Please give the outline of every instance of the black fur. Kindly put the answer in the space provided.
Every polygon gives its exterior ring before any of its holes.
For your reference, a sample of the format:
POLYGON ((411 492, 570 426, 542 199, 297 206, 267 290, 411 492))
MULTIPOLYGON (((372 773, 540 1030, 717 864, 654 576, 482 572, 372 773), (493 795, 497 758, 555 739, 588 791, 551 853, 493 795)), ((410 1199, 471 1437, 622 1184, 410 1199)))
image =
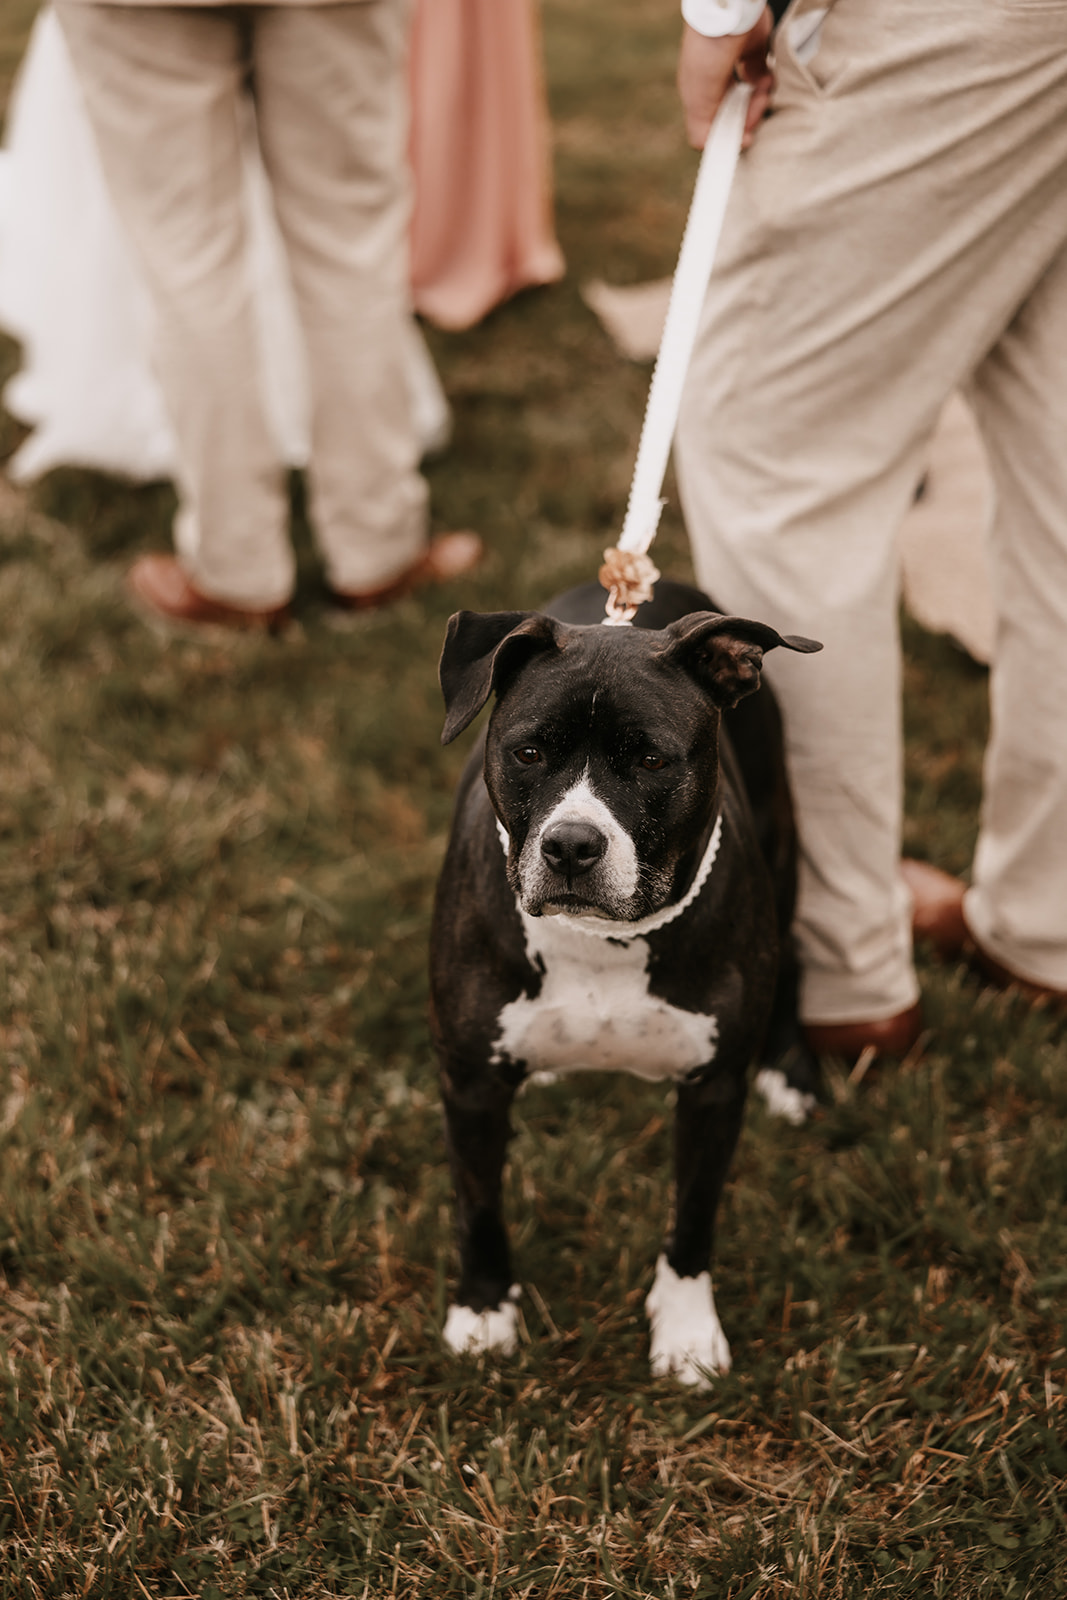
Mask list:
POLYGON ((678 1276, 696 1276, 708 1267, 717 1205, 741 1123, 749 1065, 759 1059, 781 1062, 793 1086, 811 1090, 816 1066, 802 1043, 796 1017, 796 970, 788 932, 795 891, 795 840, 777 707, 766 686, 756 693, 762 652, 777 645, 815 650, 810 640, 782 639, 763 624, 720 617, 704 593, 662 580, 632 629, 601 628, 605 592, 596 583, 570 591, 541 612, 451 619, 441 672, 447 705, 446 740, 465 728, 493 692, 497 697, 486 737, 472 755, 460 782, 450 842, 438 887, 432 935, 431 1006, 456 1198, 460 1264, 459 1303, 478 1311, 500 1305, 513 1279, 500 1203, 510 1104, 527 1064, 494 1057, 503 1007, 540 992, 542 974, 530 960, 516 900, 520 852, 538 813, 539 784, 570 782, 586 760, 596 763, 597 791, 634 838, 643 872, 632 920, 679 900, 693 881, 719 810, 723 816, 720 852, 710 879, 683 916, 648 935, 650 993, 681 1009, 719 1019, 715 1058, 678 1083, 675 1143, 676 1206, 667 1259, 678 1276), (665 757, 664 772, 644 771, 642 741, 665 757), (505 859, 490 793, 508 826, 511 850, 505 859), (528 768, 510 753, 528 748, 550 752, 528 768))

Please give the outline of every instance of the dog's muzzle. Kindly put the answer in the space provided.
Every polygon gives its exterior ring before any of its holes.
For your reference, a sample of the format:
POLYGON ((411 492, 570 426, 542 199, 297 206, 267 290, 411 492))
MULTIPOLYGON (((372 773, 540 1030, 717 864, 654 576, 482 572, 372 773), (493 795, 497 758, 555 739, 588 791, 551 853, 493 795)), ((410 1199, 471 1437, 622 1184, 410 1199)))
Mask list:
POLYGON ((594 914, 610 918, 627 918, 633 914, 634 898, 641 876, 635 844, 606 803, 594 793, 585 774, 559 797, 539 825, 533 825, 508 873, 524 911, 531 916, 569 912, 576 915, 594 914))

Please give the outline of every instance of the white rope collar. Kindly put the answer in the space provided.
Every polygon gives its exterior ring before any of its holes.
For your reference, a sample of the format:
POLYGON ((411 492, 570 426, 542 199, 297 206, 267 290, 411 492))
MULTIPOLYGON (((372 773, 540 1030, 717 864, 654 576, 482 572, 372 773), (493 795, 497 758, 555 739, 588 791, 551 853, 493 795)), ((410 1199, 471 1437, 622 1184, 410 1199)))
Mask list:
MULTIPOLYGON (((720 810, 699 867, 690 887, 682 899, 638 921, 624 921, 594 916, 576 916, 563 912, 555 914, 552 920, 570 929, 596 938, 624 941, 628 941, 657 931, 678 918, 693 904, 709 878, 720 847, 722 827, 722 814, 720 810)), ((506 855, 510 846, 510 839, 502 823, 497 818, 497 831, 506 855)), ((521 904, 516 896, 516 905, 522 915, 521 904)))

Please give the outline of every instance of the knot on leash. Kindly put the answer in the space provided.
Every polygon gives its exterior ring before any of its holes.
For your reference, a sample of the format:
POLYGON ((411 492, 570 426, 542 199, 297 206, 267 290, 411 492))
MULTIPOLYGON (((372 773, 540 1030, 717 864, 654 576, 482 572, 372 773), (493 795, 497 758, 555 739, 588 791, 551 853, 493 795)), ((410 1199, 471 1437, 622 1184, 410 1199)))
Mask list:
POLYGON ((598 573, 599 582, 608 592, 605 621, 609 625, 625 625, 631 622, 639 605, 652 599, 654 585, 661 574, 647 554, 612 547, 604 551, 604 563, 598 573))

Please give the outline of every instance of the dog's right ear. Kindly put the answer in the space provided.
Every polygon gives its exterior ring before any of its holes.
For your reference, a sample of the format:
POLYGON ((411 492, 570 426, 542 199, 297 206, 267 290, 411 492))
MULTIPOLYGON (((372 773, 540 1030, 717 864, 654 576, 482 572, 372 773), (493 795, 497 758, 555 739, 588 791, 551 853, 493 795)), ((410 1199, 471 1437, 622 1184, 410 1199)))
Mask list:
POLYGON ((822 643, 801 636, 781 635, 772 627, 760 622, 708 612, 689 613, 663 630, 670 641, 663 659, 676 661, 690 670, 720 708, 732 708, 745 696, 759 688, 761 667, 765 653, 778 646, 803 653, 822 651, 822 643))
POLYGON ((552 619, 538 612, 508 612, 484 614, 462 611, 450 617, 439 667, 439 676, 446 707, 446 718, 440 743, 449 743, 471 723, 494 690, 498 691, 505 679, 538 650, 557 647, 557 625, 552 619))

